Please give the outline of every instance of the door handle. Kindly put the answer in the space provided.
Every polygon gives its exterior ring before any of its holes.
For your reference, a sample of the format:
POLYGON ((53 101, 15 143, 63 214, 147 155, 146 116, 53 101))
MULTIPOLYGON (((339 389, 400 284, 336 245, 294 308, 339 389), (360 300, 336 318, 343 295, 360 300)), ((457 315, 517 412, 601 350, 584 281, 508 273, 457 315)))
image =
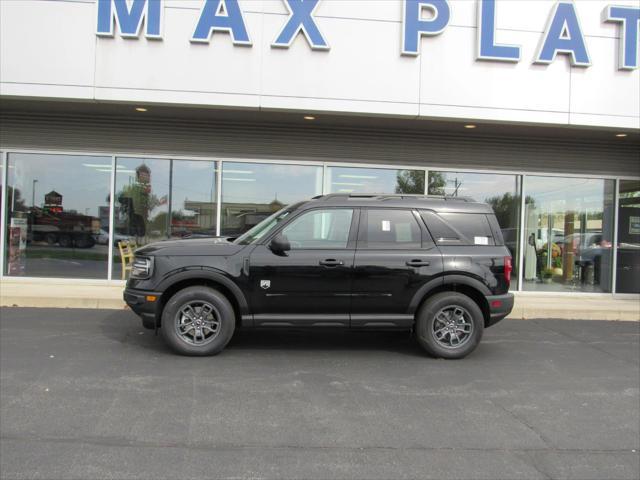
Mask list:
POLYGON ((333 267, 337 266, 344 265, 344 262, 340 260, 332 259, 325 259, 327 260, 320 261, 319 264, 325 266, 329 267, 333 267))
POLYGON ((414 260, 407 261, 406 264, 407 266, 416 267, 425 266, 429 266, 430 262, 425 260, 413 259, 414 260))

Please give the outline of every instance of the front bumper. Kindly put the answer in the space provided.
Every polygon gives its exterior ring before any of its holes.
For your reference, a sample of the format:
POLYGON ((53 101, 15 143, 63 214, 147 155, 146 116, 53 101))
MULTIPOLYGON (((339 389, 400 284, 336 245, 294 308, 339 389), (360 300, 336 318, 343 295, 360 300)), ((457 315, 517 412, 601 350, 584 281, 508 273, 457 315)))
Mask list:
POLYGON ((161 293, 157 292, 140 290, 129 288, 125 288, 123 295, 123 299, 127 304, 136 314, 140 316, 145 324, 156 326, 161 312, 160 303, 161 293))
POLYGON ((514 294, 510 293, 506 293, 508 294, 489 296, 486 297, 489 305, 490 316, 485 326, 488 327, 493 325, 506 317, 512 311, 514 304, 514 294))

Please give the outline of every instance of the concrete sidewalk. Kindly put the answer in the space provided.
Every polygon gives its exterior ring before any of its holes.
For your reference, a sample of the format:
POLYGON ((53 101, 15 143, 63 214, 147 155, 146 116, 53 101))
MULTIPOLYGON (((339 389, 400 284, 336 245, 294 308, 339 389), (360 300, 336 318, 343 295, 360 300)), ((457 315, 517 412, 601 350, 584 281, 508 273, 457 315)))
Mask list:
MULTIPOLYGON (((88 308, 121 309, 127 308, 122 299, 123 282, 112 282, 108 284, 80 284, 63 280, 31 281, 27 283, 4 278, 0 290, 0 306, 9 306, 51 308, 88 308)), ((517 293, 514 309, 509 318, 516 319, 548 318, 567 319, 610 320, 640 321, 640 296, 622 296, 583 294, 569 295, 553 293, 530 293, 517 293)))

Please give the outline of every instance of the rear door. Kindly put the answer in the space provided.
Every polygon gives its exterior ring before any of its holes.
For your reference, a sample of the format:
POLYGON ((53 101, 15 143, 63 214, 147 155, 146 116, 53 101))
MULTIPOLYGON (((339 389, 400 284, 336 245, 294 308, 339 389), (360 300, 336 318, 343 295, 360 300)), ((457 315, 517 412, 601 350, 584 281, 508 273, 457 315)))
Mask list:
POLYGON ((385 208, 362 209, 355 257, 351 317, 351 327, 409 327, 413 321, 413 314, 409 314, 409 306, 415 294, 427 283, 436 279, 443 270, 443 264, 441 255, 416 212, 409 209, 385 208))

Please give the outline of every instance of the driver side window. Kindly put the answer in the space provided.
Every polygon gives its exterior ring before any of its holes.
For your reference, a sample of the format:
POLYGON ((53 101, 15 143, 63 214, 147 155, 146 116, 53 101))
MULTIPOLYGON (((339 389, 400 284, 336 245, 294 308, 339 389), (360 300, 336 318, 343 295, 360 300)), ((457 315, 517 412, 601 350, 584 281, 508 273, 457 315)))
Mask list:
POLYGON ((287 238, 291 245, 291 249, 343 249, 347 247, 353 214, 353 209, 329 209, 325 210, 314 210, 303 214, 284 228, 282 234, 287 238))

